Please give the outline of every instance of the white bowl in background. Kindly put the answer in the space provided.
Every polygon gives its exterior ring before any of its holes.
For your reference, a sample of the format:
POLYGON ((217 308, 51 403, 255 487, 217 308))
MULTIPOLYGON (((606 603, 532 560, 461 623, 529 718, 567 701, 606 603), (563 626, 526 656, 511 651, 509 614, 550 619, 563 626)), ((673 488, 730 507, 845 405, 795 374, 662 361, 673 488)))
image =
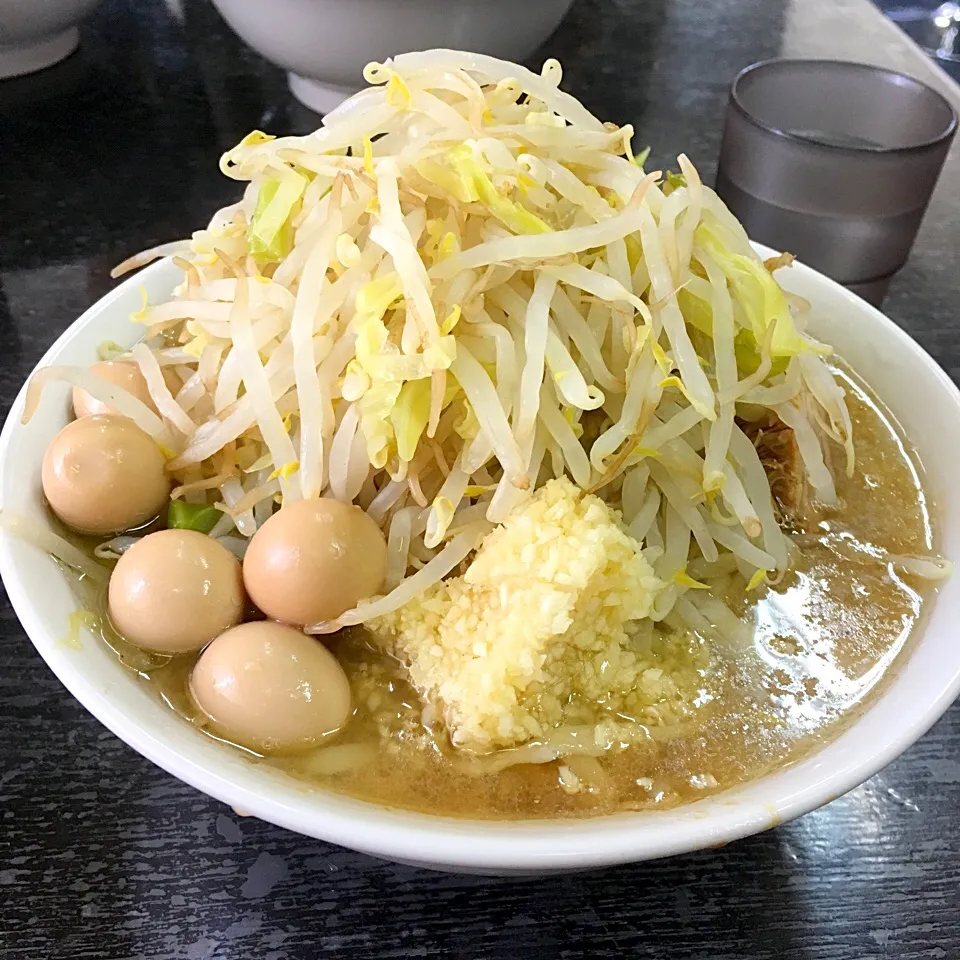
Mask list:
MULTIPOLYGON (((453 819, 384 808, 303 784, 209 739, 168 709, 92 635, 84 633, 79 649, 64 642, 69 615, 77 605, 61 569, 42 551, 5 533, 0 536, 0 571, 15 610, 35 647, 64 685, 94 716, 144 756, 196 788, 243 811, 289 829, 387 859, 440 869, 501 874, 564 871, 665 856, 728 842, 808 812, 863 782, 901 753, 935 722, 960 692, 960 652, 956 625, 960 617, 960 575, 944 582, 918 639, 892 667, 890 680, 869 707, 838 738, 805 759, 764 778, 672 810, 628 813, 583 820, 508 822, 453 819)), ((960 449, 960 393, 939 366, 893 322, 834 282, 797 263, 779 274, 786 287, 813 302, 811 333, 830 342, 877 389, 910 438, 923 465, 941 532, 940 548, 947 557, 960 558, 960 496, 955 495, 956 451, 960 449)), ((30 425, 20 425, 25 390, 20 391, 0 436, 0 505, 48 524, 40 486, 40 465, 47 443, 68 418, 68 388, 53 385, 30 425)), ((92 307, 57 340, 38 365, 94 362, 97 345, 106 339, 131 344, 138 330, 126 318, 141 306, 141 284, 152 302, 169 296, 180 275, 176 267, 164 260, 129 279, 92 307)))
POLYGON ((0 79, 31 73, 49 67, 70 55, 77 47, 79 40, 78 24, 97 4, 100 0, 0 0, 0 79))
POLYGON ((382 61, 399 53, 436 48, 466 49, 520 62, 554 31, 573 0, 270 0, 213 0, 216 7, 235 32, 260 55, 287 71, 291 92, 305 105, 324 114, 364 86, 362 70, 372 60, 382 61))

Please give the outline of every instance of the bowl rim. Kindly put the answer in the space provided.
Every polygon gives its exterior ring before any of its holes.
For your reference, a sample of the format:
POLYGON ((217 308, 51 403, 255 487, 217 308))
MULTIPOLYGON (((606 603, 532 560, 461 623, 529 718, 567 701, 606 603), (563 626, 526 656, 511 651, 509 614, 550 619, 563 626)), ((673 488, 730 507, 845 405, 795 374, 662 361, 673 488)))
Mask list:
MULTIPOLYGON (((868 780, 926 732, 960 693, 960 660, 935 678, 935 690, 905 723, 889 731, 878 749, 839 748, 887 693, 872 696, 861 716, 821 748, 768 776, 670 810, 621 813, 582 819, 508 821, 463 819, 408 811, 353 799, 322 788, 310 789, 288 777, 278 787, 251 763, 238 772, 226 762, 210 764, 209 741, 183 723, 183 736, 160 736, 136 716, 118 707, 84 670, 81 658, 48 636, 14 558, 16 545, 5 531, 0 533, 0 570, 10 601, 31 642, 67 690, 109 730, 157 766, 201 791, 243 812, 302 834, 390 860, 444 869, 502 873, 570 870, 652 859, 719 845, 759 832, 815 809, 868 780), (799 783, 798 770, 807 776, 799 783)), ((960 390, 918 343, 879 311, 828 278, 797 262, 792 267, 884 328, 885 334, 922 364, 937 384, 938 392, 960 421, 960 390)), ((173 267, 164 259, 118 285, 67 327, 33 369, 49 366, 76 337, 151 276, 156 278, 173 267)), ((12 404, 0 435, 0 497, 10 468, 8 453, 23 407, 29 376, 12 404)), ((776 251, 754 243, 761 257, 776 256, 776 251)))

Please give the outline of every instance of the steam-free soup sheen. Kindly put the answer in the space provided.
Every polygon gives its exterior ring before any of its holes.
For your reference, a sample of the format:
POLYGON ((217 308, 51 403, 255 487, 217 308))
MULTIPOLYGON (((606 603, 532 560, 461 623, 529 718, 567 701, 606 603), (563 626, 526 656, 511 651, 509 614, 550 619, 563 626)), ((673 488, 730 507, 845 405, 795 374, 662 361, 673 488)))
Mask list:
MULTIPOLYGON (((878 685, 920 619, 924 603, 918 582, 895 573, 877 553, 924 554, 933 548, 932 522, 917 463, 885 410, 852 375, 840 368, 855 428, 857 463, 852 479, 835 470, 841 507, 794 532, 804 545, 780 584, 747 595, 742 577, 733 574, 723 599, 751 625, 753 642, 740 650, 689 634, 669 639, 700 652, 702 686, 693 718, 671 739, 632 746, 574 766, 580 775, 571 779, 563 761, 513 766, 493 774, 457 756, 423 722, 430 719, 399 665, 375 650, 375 640, 359 628, 328 639, 354 688, 355 714, 333 742, 343 750, 323 748, 305 755, 250 759, 279 768, 310 785, 391 806, 450 816, 504 819, 590 816, 620 809, 667 808, 759 777, 791 762, 833 736, 878 685)), ((166 658, 142 652, 103 630, 124 663, 173 708, 202 729, 205 722, 187 695, 187 681, 196 655, 166 658)))

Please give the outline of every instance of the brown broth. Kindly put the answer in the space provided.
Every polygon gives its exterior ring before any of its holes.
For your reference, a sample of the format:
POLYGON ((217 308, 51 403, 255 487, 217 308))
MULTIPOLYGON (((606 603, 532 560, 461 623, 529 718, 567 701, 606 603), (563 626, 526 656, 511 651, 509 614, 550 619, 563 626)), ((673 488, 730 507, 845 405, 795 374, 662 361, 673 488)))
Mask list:
MULTIPOLYGON (((253 758, 309 783, 385 805, 450 816, 498 819, 581 817, 622 809, 672 806, 752 780, 795 761, 835 735, 880 682, 920 619, 928 588, 892 573, 880 551, 924 554, 933 548, 932 524, 915 457, 905 446, 888 413, 852 375, 840 368, 855 429, 857 464, 853 477, 836 476, 841 506, 806 529, 794 531, 804 544, 781 583, 747 596, 743 579, 735 575, 723 600, 753 626, 753 647, 734 656, 692 634, 677 641, 704 648, 709 658, 695 718, 678 738, 632 746, 578 768, 583 789, 572 793, 560 786, 560 762, 518 765, 494 774, 477 775, 425 722, 419 697, 405 680, 401 666, 376 651, 361 629, 335 638, 332 646, 352 681, 360 706, 336 743, 366 745, 367 763, 336 774, 317 774, 322 752, 293 757, 253 758)), ((185 691, 192 659, 154 657, 132 649, 104 631, 123 661, 175 710, 203 729, 203 724, 185 691)))

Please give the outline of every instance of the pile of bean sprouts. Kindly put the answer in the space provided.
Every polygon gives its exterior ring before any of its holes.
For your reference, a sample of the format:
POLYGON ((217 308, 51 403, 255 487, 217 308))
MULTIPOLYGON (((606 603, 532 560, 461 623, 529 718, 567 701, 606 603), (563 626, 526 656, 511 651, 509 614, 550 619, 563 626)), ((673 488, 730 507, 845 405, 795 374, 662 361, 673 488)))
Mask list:
POLYGON ((279 505, 323 495, 357 503, 381 525, 389 545, 386 593, 309 630, 324 633, 395 610, 458 567, 490 530, 546 480, 564 474, 614 505, 668 587, 659 595, 652 619, 678 616, 694 628, 724 619, 721 601, 699 590, 713 576, 739 570, 751 586, 777 577, 788 564, 788 541, 778 524, 768 479, 741 417, 773 416, 792 430, 812 493, 826 505, 837 498, 823 451, 835 440, 853 469, 851 426, 842 391, 824 360, 830 349, 804 333, 804 303, 785 294, 756 253, 740 226, 683 155, 676 173, 647 172, 631 150, 632 127, 603 123, 560 87, 561 65, 547 60, 540 75, 514 64, 470 53, 434 50, 367 65, 367 87, 325 118, 322 128, 308 136, 275 138, 255 131, 222 157, 222 171, 247 185, 241 201, 221 210, 192 238, 148 250, 118 267, 116 274, 169 255, 185 275, 170 301, 145 305, 133 318, 145 331, 132 351, 107 347, 105 356, 130 358, 141 367, 157 412, 86 370, 50 367, 35 378, 27 415, 47 379, 66 379, 114 405, 163 445, 176 486, 171 496, 223 510, 212 535, 248 539, 279 505))

